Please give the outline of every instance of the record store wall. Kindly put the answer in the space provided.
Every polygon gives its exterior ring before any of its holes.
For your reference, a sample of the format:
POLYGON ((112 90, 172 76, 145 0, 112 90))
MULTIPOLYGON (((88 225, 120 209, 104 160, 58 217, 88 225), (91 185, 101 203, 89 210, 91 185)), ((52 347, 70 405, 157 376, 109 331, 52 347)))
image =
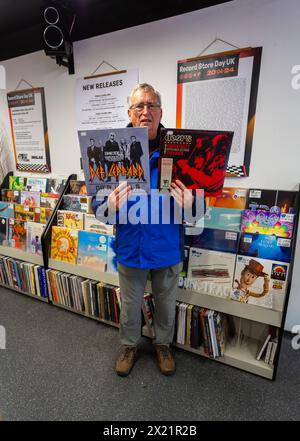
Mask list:
MULTIPOLYGON (((140 82, 150 82, 162 93, 163 105, 163 124, 174 128, 176 107, 176 60, 197 56, 217 36, 240 47, 259 46, 263 48, 250 173, 249 178, 227 179, 225 184, 236 186, 287 189, 295 189, 300 180, 299 166, 300 162, 300 134, 299 113, 300 91, 292 88, 292 67, 300 63, 300 35, 299 31, 300 13, 299 0, 237 0, 232 2, 139 26, 74 43, 75 75, 69 76, 66 68, 58 67, 55 62, 40 51, 3 62, 7 72, 7 91, 14 90, 20 79, 24 78, 35 87, 42 86, 45 90, 51 161, 54 175, 67 175, 73 172, 80 173, 79 146, 77 135, 75 108, 75 78, 90 75, 103 59, 120 69, 139 68, 140 82)), ((296 268, 286 326, 290 330, 293 324, 300 324, 300 273, 296 268)), ((0 126, 8 150, 12 151, 5 91, 1 91, 0 126)), ((211 53, 231 49, 226 44, 218 42, 210 49, 211 53)), ((300 242, 296 258, 296 267, 300 266, 300 242)), ((10 155, 11 167, 15 163, 10 155)), ((108 68, 100 73, 112 70, 108 68)))

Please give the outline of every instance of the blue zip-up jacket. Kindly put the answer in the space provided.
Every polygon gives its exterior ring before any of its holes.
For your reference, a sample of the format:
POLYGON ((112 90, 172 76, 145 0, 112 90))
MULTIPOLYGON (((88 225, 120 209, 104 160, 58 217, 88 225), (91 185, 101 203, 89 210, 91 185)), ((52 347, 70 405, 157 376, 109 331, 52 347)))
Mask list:
MULTIPOLYGON (((135 201, 139 200, 142 205, 144 204, 145 212, 148 213, 148 224, 140 223, 136 225, 129 223, 125 224, 117 223, 116 231, 117 253, 117 258, 118 262, 126 266, 144 269, 150 269, 166 267, 177 264, 183 260, 183 243, 184 241, 182 224, 175 224, 173 211, 174 203, 173 197, 171 200, 171 207, 170 224, 162 224, 162 204, 166 202, 169 206, 169 198, 163 199, 159 206, 159 211, 157 215, 158 224, 151 224, 151 204, 150 195, 143 197, 135 197, 133 202, 129 196, 127 207, 127 211, 129 212, 135 201)), ((157 189, 159 151, 157 150, 150 156, 150 181, 151 189, 157 189)))

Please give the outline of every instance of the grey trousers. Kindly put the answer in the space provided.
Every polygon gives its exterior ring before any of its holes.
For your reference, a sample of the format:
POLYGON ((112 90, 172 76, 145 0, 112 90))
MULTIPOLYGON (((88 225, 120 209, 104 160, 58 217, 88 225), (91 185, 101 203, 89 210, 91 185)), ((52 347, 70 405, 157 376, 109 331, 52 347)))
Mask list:
POLYGON ((120 335, 121 345, 136 346, 141 336, 141 307, 149 270, 151 273, 152 287, 152 292, 155 304, 155 313, 153 319, 153 323, 155 334, 154 344, 163 344, 168 345, 173 341, 176 307, 176 289, 178 285, 178 278, 179 274, 182 269, 182 263, 167 267, 150 270, 133 268, 118 264, 119 277, 122 303, 120 318, 120 335))

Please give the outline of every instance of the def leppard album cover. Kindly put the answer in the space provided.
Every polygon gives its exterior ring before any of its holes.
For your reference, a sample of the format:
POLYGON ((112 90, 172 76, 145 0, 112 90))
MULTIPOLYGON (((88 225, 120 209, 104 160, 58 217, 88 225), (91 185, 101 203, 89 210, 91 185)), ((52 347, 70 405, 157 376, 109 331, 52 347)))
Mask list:
POLYGON ((107 195, 122 182, 126 181, 134 193, 141 191, 149 193, 150 189, 149 158, 148 128, 130 128, 78 131, 79 140, 83 165, 84 176, 88 194, 93 196, 100 192, 100 194, 107 195))
POLYGON ((158 185, 160 189, 166 189, 170 187, 171 183, 178 179, 189 189, 204 189, 205 196, 217 196, 221 194, 224 182, 229 155, 233 136, 233 132, 225 131, 214 131, 175 129, 162 129, 160 137, 159 180, 158 185))

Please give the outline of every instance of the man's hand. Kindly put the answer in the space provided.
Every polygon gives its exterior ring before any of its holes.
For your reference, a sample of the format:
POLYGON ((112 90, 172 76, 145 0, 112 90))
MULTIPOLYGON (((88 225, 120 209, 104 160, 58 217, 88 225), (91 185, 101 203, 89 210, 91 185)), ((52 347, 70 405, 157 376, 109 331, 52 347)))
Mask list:
POLYGON ((181 181, 177 179, 176 181, 171 184, 170 192, 171 194, 174 198, 177 203, 183 208, 188 209, 192 207, 194 201, 194 197, 191 190, 187 189, 187 188, 181 181))
POLYGON ((112 191, 108 197, 107 203, 108 209, 111 213, 117 212, 125 203, 126 202, 131 191, 131 187, 127 185, 127 182, 122 182, 121 184, 112 191))

